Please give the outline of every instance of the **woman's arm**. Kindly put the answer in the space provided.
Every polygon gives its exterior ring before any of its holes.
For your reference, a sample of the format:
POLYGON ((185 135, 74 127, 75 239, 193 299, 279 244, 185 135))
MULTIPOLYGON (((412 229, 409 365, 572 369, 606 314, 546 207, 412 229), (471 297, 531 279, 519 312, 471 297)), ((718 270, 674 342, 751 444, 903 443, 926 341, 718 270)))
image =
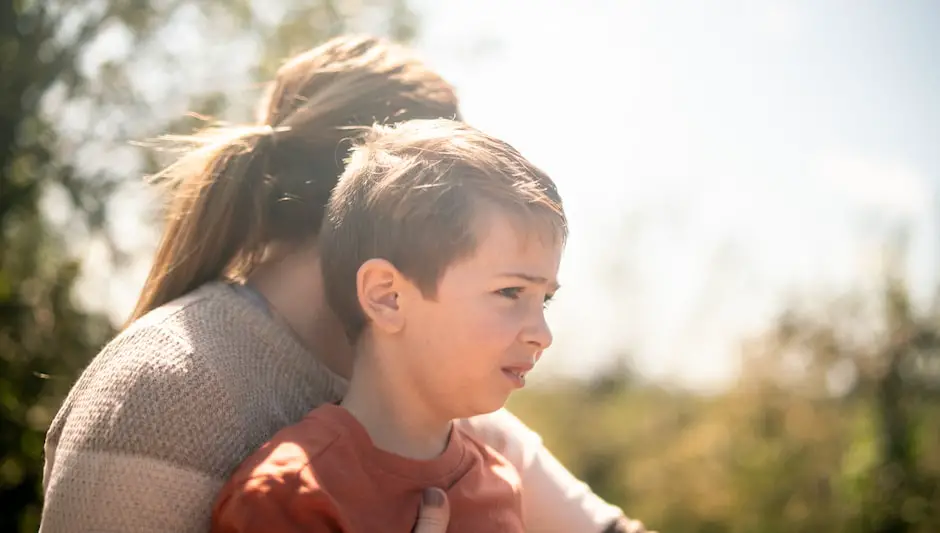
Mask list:
POLYGON ((213 501, 223 481, 222 471, 237 453, 230 436, 237 431, 237 413, 215 374, 188 357, 187 350, 172 338, 154 333, 147 339, 125 338, 96 358, 74 386, 47 433, 45 452, 44 501, 40 533, 109 531, 161 533, 206 533, 213 501))
POLYGON ((626 518, 620 509, 606 502, 592 492, 588 486, 573 476, 544 446, 540 437, 507 410, 503 409, 493 413, 460 421, 461 428, 503 454, 517 469, 522 479, 523 493, 523 507, 527 531, 531 533, 641 533, 645 531, 641 523, 626 518))

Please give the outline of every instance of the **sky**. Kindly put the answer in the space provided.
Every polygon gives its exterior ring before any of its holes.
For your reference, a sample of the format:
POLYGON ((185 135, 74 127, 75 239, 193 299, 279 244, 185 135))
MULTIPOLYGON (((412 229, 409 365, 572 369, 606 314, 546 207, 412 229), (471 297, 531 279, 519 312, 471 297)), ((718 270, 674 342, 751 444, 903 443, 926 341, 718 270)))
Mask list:
MULTIPOLYGON (((512 143, 557 180, 572 227, 561 274, 562 287, 548 313, 557 340, 532 376, 533 382, 558 376, 587 376, 603 369, 615 353, 630 352, 637 369, 648 376, 702 389, 719 387, 733 378, 740 338, 761 331, 795 294, 832 296, 873 283, 883 237, 897 227, 910 233, 908 272, 916 294, 925 298, 937 283, 940 162, 940 4, 926 0, 897 2, 861 0, 667 1, 422 0, 413 4, 420 20, 419 53, 457 87, 467 121, 512 143)), ((105 297, 89 283, 84 294, 117 317, 126 317, 144 273, 140 267, 109 284, 105 297)))
POLYGON ((457 1, 425 8, 421 50, 459 89, 467 120, 512 142, 558 181, 571 221, 571 240, 562 271, 564 287, 552 312, 559 326, 557 357, 550 371, 579 374, 594 371, 620 343, 628 343, 644 373, 702 386, 725 382, 733 373, 738 338, 763 328, 794 292, 813 291, 836 294, 870 281, 884 231, 900 225, 911 230, 910 278, 922 293, 933 285, 937 263, 937 187, 940 170, 940 64, 931 52, 940 50, 940 5, 931 2, 811 1, 724 1, 704 3, 633 1, 541 2, 457 1), (608 267, 620 260, 621 280, 611 279, 608 267))

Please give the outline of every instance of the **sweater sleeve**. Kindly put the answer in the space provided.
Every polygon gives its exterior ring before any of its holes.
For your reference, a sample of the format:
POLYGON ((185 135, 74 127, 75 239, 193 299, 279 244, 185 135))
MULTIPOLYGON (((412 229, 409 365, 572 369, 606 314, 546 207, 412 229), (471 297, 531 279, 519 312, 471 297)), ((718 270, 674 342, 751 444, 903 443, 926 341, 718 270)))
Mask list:
POLYGON ((89 366, 72 389, 48 431, 45 448, 44 502, 40 533, 109 531, 161 533, 205 533, 209 528, 211 506, 227 472, 238 461, 237 436, 239 425, 234 406, 213 370, 193 357, 185 344, 170 334, 150 329, 142 333, 119 336, 89 366))
POLYGON ((545 448, 540 437, 507 410, 503 409, 493 413, 461 421, 461 427, 505 456, 518 470, 522 480, 523 508, 527 532, 532 533, 600 533, 624 519, 622 511, 594 494, 587 485, 577 479, 545 448))

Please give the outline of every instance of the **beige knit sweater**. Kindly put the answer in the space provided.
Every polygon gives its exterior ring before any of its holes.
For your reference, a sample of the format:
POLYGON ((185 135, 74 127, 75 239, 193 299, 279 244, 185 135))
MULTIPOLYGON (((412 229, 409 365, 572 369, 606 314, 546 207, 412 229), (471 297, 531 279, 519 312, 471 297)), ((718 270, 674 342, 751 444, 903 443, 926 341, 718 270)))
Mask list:
MULTIPOLYGON (((228 284, 212 283, 143 317, 109 343, 81 375, 49 428, 45 447, 44 504, 40 533, 109 531, 175 533, 207 531, 212 503, 224 480, 241 461, 283 427, 297 421, 314 407, 340 398, 347 383, 324 367, 283 327, 228 284)), ((462 424, 500 451, 521 470, 529 531, 600 531, 621 512, 606 504, 570 475, 544 449, 539 438, 509 414, 503 411, 462 424)))

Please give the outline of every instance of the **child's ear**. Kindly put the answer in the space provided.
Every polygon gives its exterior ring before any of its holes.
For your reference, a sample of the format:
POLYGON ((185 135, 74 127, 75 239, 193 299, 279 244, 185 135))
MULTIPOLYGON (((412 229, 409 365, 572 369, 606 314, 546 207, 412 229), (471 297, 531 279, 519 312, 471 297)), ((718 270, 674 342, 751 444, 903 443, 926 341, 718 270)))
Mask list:
POLYGON ((404 327, 404 318, 400 305, 399 294, 404 278, 395 266, 385 259, 370 259, 361 265, 357 273, 357 294, 359 303, 365 314, 371 326, 388 333, 396 333, 404 327))

